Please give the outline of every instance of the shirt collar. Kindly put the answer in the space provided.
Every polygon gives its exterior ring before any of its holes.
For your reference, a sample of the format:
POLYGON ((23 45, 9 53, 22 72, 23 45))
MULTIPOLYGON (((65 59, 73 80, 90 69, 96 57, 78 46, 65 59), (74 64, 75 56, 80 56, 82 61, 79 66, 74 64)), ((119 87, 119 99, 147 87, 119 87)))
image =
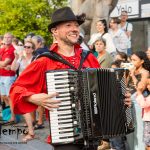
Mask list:
MULTIPOLYGON (((80 45, 78 44, 76 44, 74 45, 75 55, 80 55, 82 51, 82 49, 80 45)), ((53 43, 50 48, 50 51, 57 52, 58 48, 58 43, 53 43)))

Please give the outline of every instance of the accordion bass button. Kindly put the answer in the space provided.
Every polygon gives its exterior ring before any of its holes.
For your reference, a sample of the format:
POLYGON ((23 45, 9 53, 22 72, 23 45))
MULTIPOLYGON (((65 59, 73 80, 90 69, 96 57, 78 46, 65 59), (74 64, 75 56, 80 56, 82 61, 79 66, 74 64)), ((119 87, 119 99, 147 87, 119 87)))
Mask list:
POLYGON ((70 90, 73 91, 74 91, 74 87, 70 87, 70 90))
POLYGON ((77 121, 74 121, 73 124, 76 125, 78 124, 77 121))
POLYGON ((75 104, 72 104, 72 108, 75 108, 75 104))

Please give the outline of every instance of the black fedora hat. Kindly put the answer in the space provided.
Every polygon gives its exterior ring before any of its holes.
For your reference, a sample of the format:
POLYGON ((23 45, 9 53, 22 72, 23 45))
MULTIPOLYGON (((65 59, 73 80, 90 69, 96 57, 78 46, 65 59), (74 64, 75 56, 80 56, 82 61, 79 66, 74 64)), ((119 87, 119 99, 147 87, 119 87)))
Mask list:
POLYGON ((84 24, 85 19, 85 15, 82 14, 82 18, 81 16, 75 16, 75 15, 71 9, 70 7, 62 7, 64 8, 57 9, 52 15, 51 20, 51 24, 49 24, 48 29, 50 32, 52 28, 59 24, 63 22, 72 21, 77 21, 80 26, 83 22, 84 24))

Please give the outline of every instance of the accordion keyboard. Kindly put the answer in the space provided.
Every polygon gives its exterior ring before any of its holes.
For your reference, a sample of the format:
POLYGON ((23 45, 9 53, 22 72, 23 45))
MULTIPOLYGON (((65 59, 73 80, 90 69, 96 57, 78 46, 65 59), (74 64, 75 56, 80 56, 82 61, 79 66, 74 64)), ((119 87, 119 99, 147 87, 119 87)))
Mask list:
POLYGON ((53 109, 53 111, 49 113, 50 119, 50 127, 52 139, 52 143, 69 143, 74 141, 74 136, 78 136, 77 129, 78 131, 78 126, 76 110, 76 105, 75 101, 77 97, 76 96, 76 85, 75 85, 77 82, 76 74, 74 72, 73 75, 67 71, 63 71, 59 72, 60 71, 56 72, 49 72, 46 74, 47 82, 47 86, 48 94, 49 94, 55 91, 56 92, 57 92, 60 94, 56 97, 54 98, 57 100, 61 100, 61 102, 59 106, 59 108, 53 109))

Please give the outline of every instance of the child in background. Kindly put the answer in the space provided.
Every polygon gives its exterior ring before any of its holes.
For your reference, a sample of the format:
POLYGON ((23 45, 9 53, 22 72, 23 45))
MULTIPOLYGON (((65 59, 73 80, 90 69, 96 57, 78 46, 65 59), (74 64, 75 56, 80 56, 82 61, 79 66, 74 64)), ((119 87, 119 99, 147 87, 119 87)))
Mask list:
POLYGON ((115 58, 115 60, 120 60, 124 62, 128 62, 128 57, 126 53, 122 52, 118 52, 115 58))
POLYGON ((143 136, 144 134, 143 139, 143 140, 146 146, 146 148, 145 146, 146 150, 150 150, 150 95, 149 95, 146 97, 143 96, 143 91, 144 91, 146 87, 146 85, 149 92, 150 90, 150 78, 148 78, 146 82, 141 81, 141 83, 140 81, 137 87, 137 95, 136 100, 143 110, 142 112, 142 116, 144 123, 144 129, 143 136))

